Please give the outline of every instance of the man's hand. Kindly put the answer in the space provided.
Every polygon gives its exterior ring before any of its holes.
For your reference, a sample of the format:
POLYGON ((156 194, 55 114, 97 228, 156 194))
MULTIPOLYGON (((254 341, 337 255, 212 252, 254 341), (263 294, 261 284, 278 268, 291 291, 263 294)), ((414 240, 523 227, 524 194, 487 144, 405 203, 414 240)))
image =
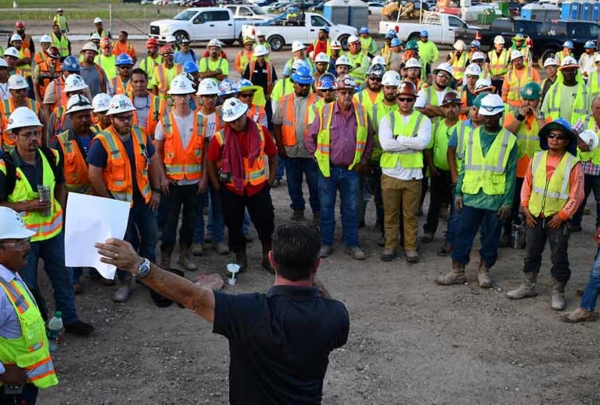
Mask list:
POLYGON ((171 183, 171 182, 166 176, 162 178, 160 182, 160 187, 163 194, 168 196, 169 194, 169 186, 171 183))
POLYGON ((119 239, 111 238, 104 243, 96 243, 95 246, 98 250, 98 253, 102 256, 100 260, 105 263, 113 265, 120 269, 127 271, 133 274, 137 274, 137 270, 143 259, 140 258, 134 249, 129 243, 119 239))
POLYGON ((151 199, 149 203, 149 207, 151 211, 155 212, 157 211, 160 204, 161 196, 161 194, 153 191, 151 197, 151 199))
POLYGON ((502 205, 498 211, 497 214, 499 217, 505 220, 509 219, 511 216, 512 215, 512 211, 511 207, 504 205, 502 205))
POLYGON ((583 152, 590 152, 589 145, 582 140, 578 135, 577 137, 577 145, 579 149, 583 152))
POLYGON ((353 171, 365 175, 370 173, 370 167, 368 163, 358 163, 353 167, 353 171))
POLYGON ((455 196, 455 207, 458 212, 462 211, 462 210, 464 206, 463 198, 461 196, 457 196, 456 198, 455 196))
POLYGON ((207 189, 207 182, 205 181, 200 181, 198 184, 198 194, 205 194, 207 189))
POLYGON ((27 201, 23 204, 25 205, 24 211, 33 212, 33 211, 42 212, 47 210, 51 208, 51 203, 50 201, 40 202, 38 198, 34 200, 27 201))
POLYGON ((458 174, 453 171, 451 173, 451 177, 452 185, 455 186, 458 182, 458 174))
POLYGON ((25 372, 25 370, 15 365, 11 365, 3 364, 5 371, 3 374, 0 374, 0 379, 4 384, 15 385, 19 385, 28 383, 28 378, 25 372))
POLYGON ((280 158, 285 159, 288 157, 284 146, 278 146, 278 153, 280 158))
POLYGON ((431 178, 436 177, 439 175, 439 171, 438 170, 434 165, 430 165, 429 168, 429 173, 431 178))
POLYGON ((531 213, 528 207, 523 207, 523 212, 525 217, 526 223, 530 228, 534 228, 536 226, 537 222, 535 218, 531 213))
POLYGON ((557 214, 553 215, 551 219, 548 223, 548 227, 551 229, 557 229, 561 227, 564 222, 560 217, 557 212, 557 214))

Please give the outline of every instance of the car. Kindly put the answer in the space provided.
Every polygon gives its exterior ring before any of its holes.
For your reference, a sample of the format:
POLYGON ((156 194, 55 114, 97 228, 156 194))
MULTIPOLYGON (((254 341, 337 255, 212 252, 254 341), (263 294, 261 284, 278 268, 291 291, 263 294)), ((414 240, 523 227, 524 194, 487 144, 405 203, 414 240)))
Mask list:
POLYGON ((186 3, 185 4, 186 7, 213 7, 216 5, 215 0, 193 0, 186 3))
POLYGON ((288 1, 279 1, 277 2, 276 2, 266 6, 265 8, 267 12, 272 13, 280 12, 281 10, 282 9, 290 4, 288 1))
POLYGON ((381 16, 384 5, 385 4, 383 4, 379 2, 369 2, 367 3, 368 9, 368 14, 371 15, 381 16))

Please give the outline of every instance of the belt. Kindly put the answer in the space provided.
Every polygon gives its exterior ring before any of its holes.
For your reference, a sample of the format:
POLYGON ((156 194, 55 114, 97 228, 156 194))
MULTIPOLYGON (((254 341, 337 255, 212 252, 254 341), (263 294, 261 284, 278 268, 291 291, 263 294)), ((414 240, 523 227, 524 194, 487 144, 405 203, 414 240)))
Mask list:
POLYGON ((335 165, 331 164, 330 166, 333 168, 348 170, 349 170, 349 165, 335 165))

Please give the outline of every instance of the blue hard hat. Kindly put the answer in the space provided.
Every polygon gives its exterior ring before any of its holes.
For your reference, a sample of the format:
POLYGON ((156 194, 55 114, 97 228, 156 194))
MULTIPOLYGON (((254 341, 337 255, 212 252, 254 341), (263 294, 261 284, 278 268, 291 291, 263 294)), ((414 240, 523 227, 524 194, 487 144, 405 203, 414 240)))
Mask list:
POLYGON ((67 56, 64 60, 61 67, 61 70, 66 71, 72 73, 80 73, 80 66, 79 62, 76 57, 72 56, 67 56))
POLYGON ((134 65, 133 60, 130 56, 124 53, 121 53, 116 59, 115 65, 118 66, 129 65, 133 66, 134 65))
POLYGON ((255 91, 256 87, 250 80, 242 78, 239 82, 238 80, 237 86, 238 92, 247 91, 255 91))
POLYGON ((386 38, 390 39, 397 38, 397 34, 395 30, 391 29, 387 32, 386 38))
POLYGON ((238 91, 236 83, 228 78, 225 78, 219 85, 219 96, 222 96, 236 94, 238 93, 238 91))
POLYGON ((198 65, 193 61, 189 60, 184 63, 184 72, 187 73, 195 73, 199 71, 198 65))
POLYGON ((361 26, 359 30, 359 33, 360 35, 365 34, 369 34, 369 30, 368 27, 365 26, 361 26))
POLYGON ((321 27, 319 28, 320 32, 321 30, 325 32, 325 33, 329 33, 330 32, 329 27, 325 26, 321 27))
POLYGON ((476 40, 473 40, 471 43, 471 47, 476 47, 480 48, 481 46, 481 45, 480 41, 476 40))
POLYGON ((391 47, 401 46, 402 44, 401 40, 398 38, 393 38, 391 42, 391 47))
POLYGON ((587 41, 584 46, 585 49, 596 49, 596 44, 595 42, 590 40, 591 41, 587 41))
POLYGON ((301 84, 312 84, 314 81, 311 70, 308 66, 300 66, 294 73, 291 77, 293 81, 298 83, 301 84))
POLYGON ((572 131, 571 126, 568 121, 562 118, 559 118, 545 125, 539 132, 540 146, 542 150, 548 150, 548 144, 547 137, 548 133, 552 130, 563 130, 568 137, 570 141, 567 147, 567 151, 573 155, 577 157, 577 145, 575 133, 572 131))
POLYGON ((567 48, 572 49, 574 48, 573 42, 569 40, 568 40, 563 43, 563 48, 567 48))
POLYGON ((319 77, 316 88, 318 89, 316 90, 327 90, 334 89, 334 91, 336 87, 335 82, 335 76, 331 73, 325 73, 319 77))
POLYGON ((428 37, 429 35, 428 36, 428 31, 426 30, 422 30, 420 33, 420 37, 428 37))

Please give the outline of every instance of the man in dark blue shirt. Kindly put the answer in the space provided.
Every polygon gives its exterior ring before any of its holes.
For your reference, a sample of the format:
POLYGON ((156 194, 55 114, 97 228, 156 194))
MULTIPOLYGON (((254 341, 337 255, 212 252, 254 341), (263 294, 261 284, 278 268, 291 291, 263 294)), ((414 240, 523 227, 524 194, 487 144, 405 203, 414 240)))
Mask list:
POLYGON ((114 239, 96 245, 103 261, 134 274, 144 284, 168 298, 179 302, 214 324, 213 332, 225 336, 230 342, 230 403, 249 405, 312 405, 321 403, 324 377, 327 369, 329 352, 346 344, 349 331, 349 316, 344 304, 330 298, 328 293, 317 283, 316 274, 319 264, 320 237, 316 229, 305 223, 296 222, 278 227, 273 234, 273 250, 268 254, 276 273, 274 286, 265 294, 252 294, 230 295, 216 292, 163 270, 139 257, 128 243, 114 239))

